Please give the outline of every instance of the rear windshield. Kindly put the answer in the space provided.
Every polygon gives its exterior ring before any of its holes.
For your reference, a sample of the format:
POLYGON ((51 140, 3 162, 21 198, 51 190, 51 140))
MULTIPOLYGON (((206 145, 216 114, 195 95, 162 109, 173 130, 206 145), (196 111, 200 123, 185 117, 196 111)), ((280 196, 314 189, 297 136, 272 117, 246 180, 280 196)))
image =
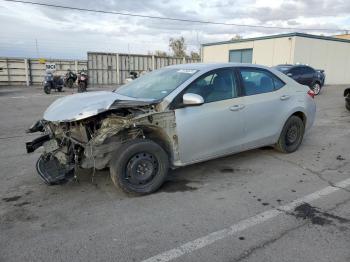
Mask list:
POLYGON ((186 69, 182 69, 164 68, 146 74, 115 90, 116 93, 126 96, 134 98, 138 98, 153 99, 158 100, 163 98, 169 94, 193 75, 199 70, 186 69))

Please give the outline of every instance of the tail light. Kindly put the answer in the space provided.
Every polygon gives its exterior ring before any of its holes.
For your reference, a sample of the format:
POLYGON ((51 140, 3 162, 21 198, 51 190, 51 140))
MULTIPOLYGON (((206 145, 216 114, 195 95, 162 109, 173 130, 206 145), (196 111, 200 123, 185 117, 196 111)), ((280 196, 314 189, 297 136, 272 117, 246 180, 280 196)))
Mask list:
POLYGON ((312 98, 316 97, 315 96, 315 94, 313 90, 310 90, 306 93, 312 98))

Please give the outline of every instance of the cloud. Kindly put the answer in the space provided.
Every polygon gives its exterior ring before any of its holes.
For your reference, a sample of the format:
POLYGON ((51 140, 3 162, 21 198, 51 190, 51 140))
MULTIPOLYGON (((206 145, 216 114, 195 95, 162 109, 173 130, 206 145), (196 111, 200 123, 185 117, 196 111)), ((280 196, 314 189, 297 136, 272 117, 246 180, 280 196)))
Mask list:
MULTIPOLYGON (((0 56, 45 56, 71 58, 86 58, 86 51, 96 51, 146 53, 150 51, 158 50, 169 51, 168 42, 170 37, 184 36, 188 45, 188 51, 197 50, 201 43, 227 40, 237 34, 248 37, 289 32, 299 30, 291 30, 269 29, 203 24, 185 22, 161 20, 86 12, 4 2, 0 2, 0 23, 2 27, 2 36, 0 40, 0 56), (37 51, 36 40, 38 44, 39 55, 37 51)), ((342 0, 282 0, 195 0, 191 1, 185 0, 126 0, 122 1, 112 0, 99 1, 87 0, 78 0, 74 1, 60 0, 60 5, 146 15, 196 20, 255 25, 260 24, 284 27, 316 28, 312 33, 324 33, 321 28, 336 28, 343 29, 350 28, 350 2, 342 0)))

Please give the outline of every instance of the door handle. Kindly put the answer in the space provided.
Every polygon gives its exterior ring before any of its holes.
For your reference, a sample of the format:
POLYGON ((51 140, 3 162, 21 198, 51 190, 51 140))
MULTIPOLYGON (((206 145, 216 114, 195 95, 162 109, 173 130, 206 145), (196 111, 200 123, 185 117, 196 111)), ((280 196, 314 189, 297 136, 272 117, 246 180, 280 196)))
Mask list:
POLYGON ((283 100, 287 100, 291 97, 288 95, 283 95, 279 98, 283 101, 283 100))
POLYGON ((244 108, 246 106, 241 104, 239 105, 234 105, 229 108, 231 111, 238 111, 244 108))

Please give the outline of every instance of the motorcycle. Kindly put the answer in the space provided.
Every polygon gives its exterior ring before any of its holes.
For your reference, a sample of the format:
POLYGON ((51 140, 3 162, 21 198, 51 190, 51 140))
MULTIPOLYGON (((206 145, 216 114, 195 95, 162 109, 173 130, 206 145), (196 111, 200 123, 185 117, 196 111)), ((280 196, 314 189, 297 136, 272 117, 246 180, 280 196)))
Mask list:
POLYGON ((64 82, 61 76, 57 75, 55 75, 51 72, 47 72, 45 76, 44 85, 44 91, 46 94, 50 94, 52 89, 57 90, 55 91, 61 92, 63 88, 64 84, 64 82))
POLYGON ((88 81, 88 77, 87 73, 83 71, 84 72, 81 72, 78 76, 78 92, 85 92, 87 91, 88 81))
POLYGON ((74 83, 77 79, 77 75, 71 71, 69 69, 65 76, 64 83, 65 86, 71 88, 73 88, 74 83))
POLYGON ((139 77, 137 72, 133 71, 132 70, 129 74, 129 77, 125 79, 125 83, 128 83, 139 77))

